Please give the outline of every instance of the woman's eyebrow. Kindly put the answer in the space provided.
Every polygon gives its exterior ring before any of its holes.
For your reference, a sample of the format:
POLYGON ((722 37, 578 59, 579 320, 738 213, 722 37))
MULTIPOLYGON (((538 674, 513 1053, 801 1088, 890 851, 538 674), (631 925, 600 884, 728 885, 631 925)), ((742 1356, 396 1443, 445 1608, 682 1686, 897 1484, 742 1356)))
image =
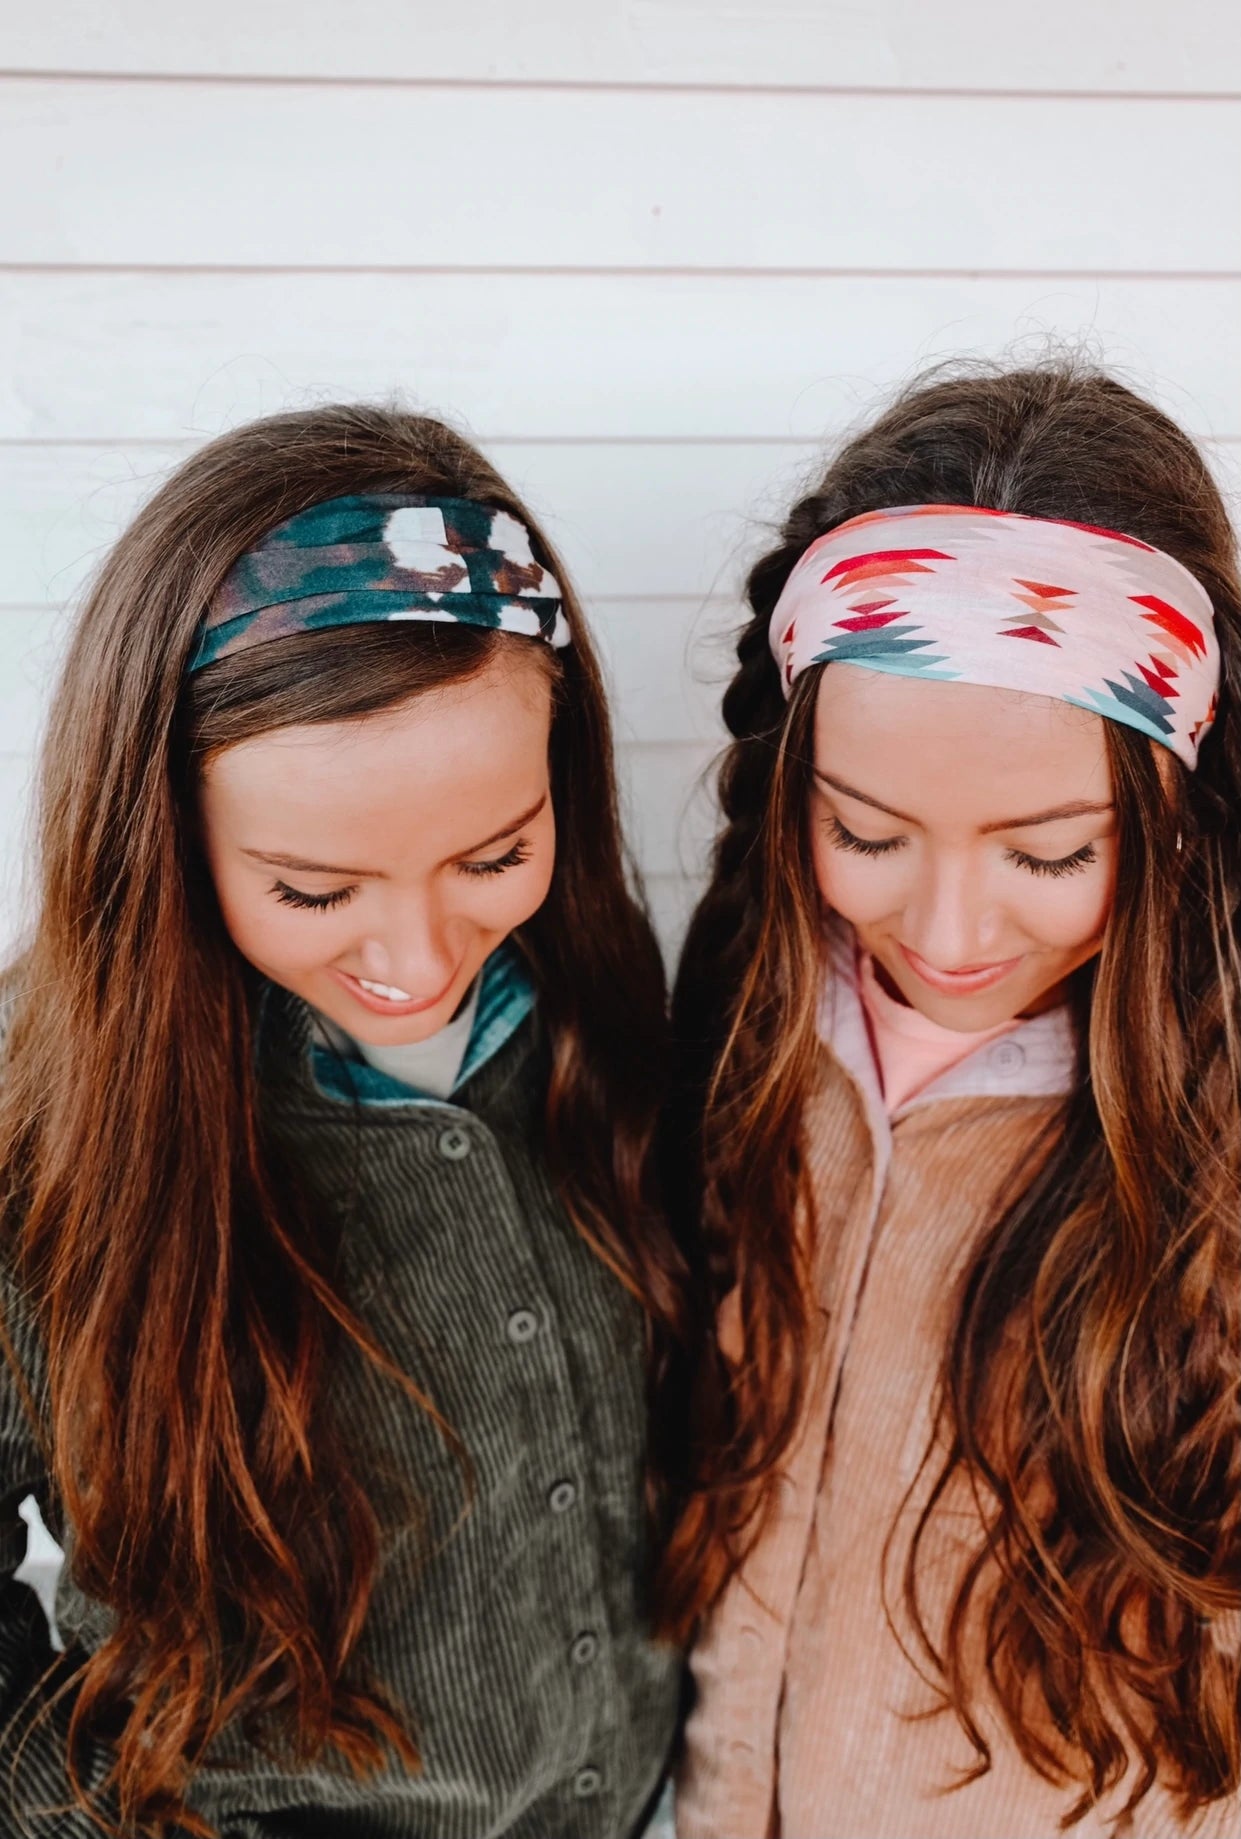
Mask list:
POLYGON ((991 834, 999 831, 1031 827, 1088 815, 1102 815, 1112 812, 1114 808, 1111 802, 1073 801, 1029 816, 1007 820, 982 826, 982 834, 991 834))
POLYGON ((542 812, 548 801, 549 794, 545 791, 534 805, 488 837, 468 848, 457 853, 451 860, 476 854, 505 838, 529 823, 542 812))
POLYGON ((873 797, 860 791, 816 768, 813 775, 824 784, 835 791, 896 818, 902 822, 918 826, 918 820, 896 810, 873 797))
MULTIPOLYGON (((384 879, 378 871, 320 863, 279 852, 268 852, 244 848, 243 854, 268 866, 296 872, 321 874, 353 879, 384 879)), ((541 813, 549 798, 546 791, 533 806, 483 840, 458 852, 450 861, 476 854, 523 827, 541 813)))
MULTIPOLYGON (((980 827, 980 834, 992 834, 1013 829, 1027 828, 1087 815, 1104 815, 1115 809, 1112 802, 1072 801, 1028 816, 991 822, 980 827)), ((896 818, 902 822, 918 826, 918 820, 898 811, 867 794, 815 768, 815 777, 833 790, 896 818)))
POLYGON ((243 847, 243 854, 266 865, 298 872, 322 874, 357 879, 380 878, 376 871, 324 864, 277 852, 267 852, 243 847))

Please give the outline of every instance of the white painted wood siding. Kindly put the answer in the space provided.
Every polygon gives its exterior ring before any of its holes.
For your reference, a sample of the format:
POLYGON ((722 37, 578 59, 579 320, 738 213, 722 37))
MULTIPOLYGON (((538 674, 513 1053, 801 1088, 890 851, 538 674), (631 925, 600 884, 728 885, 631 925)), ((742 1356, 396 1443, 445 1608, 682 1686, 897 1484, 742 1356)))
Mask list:
POLYGON ((586 594, 612 668, 633 831, 666 937, 673 942, 695 885, 712 814, 694 786, 719 739, 715 710, 743 567, 826 441, 917 365, 961 350, 1037 349, 1047 335, 1088 340, 1208 441, 1226 479, 1241 477, 1241 14, 1232 0, 1048 0, 1033 8, 947 0, 457 0, 449 7, 381 0, 189 0, 63 0, 55 8, 6 7, 0 23, 0 609, 0 939, 17 926, 26 784, 49 679, 77 592, 135 504, 192 444, 256 413, 343 396, 400 396, 459 421, 546 516, 586 594))
POLYGON ((55 7, 14 9, 0 43, 0 64, 26 71, 529 83, 915 89, 1206 94, 1241 88, 1241 44, 1230 24, 1231 0, 1099 0, 1041 0, 1037 8, 998 5, 992 0, 762 0, 453 0, 451 5, 394 4, 387 0, 300 0, 294 16, 287 0, 171 5, 161 0, 60 0, 55 7))

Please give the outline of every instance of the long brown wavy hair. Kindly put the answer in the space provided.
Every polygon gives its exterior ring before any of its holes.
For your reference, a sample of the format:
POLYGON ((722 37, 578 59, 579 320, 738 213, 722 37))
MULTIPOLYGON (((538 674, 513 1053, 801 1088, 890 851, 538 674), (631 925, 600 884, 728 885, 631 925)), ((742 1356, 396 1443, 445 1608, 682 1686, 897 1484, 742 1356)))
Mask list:
MULTIPOLYGON (((438 493, 505 507, 531 528, 536 554, 566 584, 565 570, 525 506, 470 444, 441 423, 393 408, 336 406, 264 419, 204 446, 159 489, 113 549, 82 609, 51 714, 39 783, 39 915, 31 946, 8 978, 10 1023, 0 1088, 0 1223, 4 1252, 36 1314, 48 1374, 41 1430, 80 1588, 110 1611, 110 1632, 74 1669, 69 1761, 76 1798, 88 1807, 77 1757, 101 1733, 115 1748, 108 1789, 125 1832, 208 1831, 183 1803, 191 1771, 227 1721, 293 1758, 324 1754, 362 1775, 395 1753, 417 1767, 416 1745, 400 1714, 352 1665, 377 1566, 377 1519, 355 1451, 331 1416, 329 1373, 336 1349, 359 1348, 388 1383, 416 1384, 387 1365, 336 1284, 338 1245, 262 1132, 252 1058, 253 977, 227 939, 195 833, 195 784, 204 757, 276 726, 360 718, 479 671, 496 648, 531 642, 472 629, 402 623, 291 636, 185 676, 199 618, 234 560, 275 524, 318 502, 357 491, 438 493)), ((597 661, 577 601, 565 585, 572 646, 558 656, 550 750, 559 849, 549 898, 517 936, 535 979, 550 1052, 543 1150, 573 1223, 645 1308, 653 1387, 678 1326, 682 1269, 652 1183, 650 1147, 665 1048, 663 965, 650 926, 630 886, 619 827, 608 714, 597 661)), ((647 1473, 652 1504, 661 1492, 658 1444, 647 1473)))
POLYGON ((697 1390, 698 1490, 682 1514, 663 1571, 668 1613, 686 1629, 709 1608, 763 1528, 778 1468, 799 1418, 814 1309, 793 1223, 814 1218, 802 1141, 803 1108, 822 1067, 813 1010, 822 975, 822 920, 807 832, 817 670, 805 671, 786 707, 766 636, 772 608, 795 562, 814 539, 862 511, 915 502, 960 503, 1100 525, 1138 536, 1178 558, 1204 584, 1216 611, 1224 668, 1219 717, 1196 774, 1159 768, 1153 743, 1106 724, 1121 843, 1115 899, 1100 957, 1080 981, 1082 1052, 1076 1089, 972 1254, 942 1361, 930 1496, 904 1562, 904 1592, 920 1651, 973 1744, 979 1773, 991 1759, 973 1707, 988 1686, 1023 1756, 1037 1772, 1081 1790, 1065 1816, 1069 1825, 1136 1765, 1127 1810, 1136 1807, 1162 1767, 1187 1811, 1241 1787, 1237 1646, 1241 1631, 1241 834, 1241 598, 1234 537, 1221 497, 1193 443, 1161 412, 1105 373, 1060 360, 1020 370, 965 365, 920 381, 837 454, 748 578, 750 608, 723 712, 733 738, 719 776, 724 816, 710 883, 690 928, 673 1000, 680 1070, 669 1135, 681 1149, 680 1204, 701 1231, 715 1303, 736 1284, 744 1352, 704 1351, 697 1390), (978 1490, 980 1538, 942 1629, 929 1628, 920 1593, 923 1534, 952 1477, 962 1475, 978 1490), (965 1636, 982 1620, 987 1680, 971 1677, 965 1636))

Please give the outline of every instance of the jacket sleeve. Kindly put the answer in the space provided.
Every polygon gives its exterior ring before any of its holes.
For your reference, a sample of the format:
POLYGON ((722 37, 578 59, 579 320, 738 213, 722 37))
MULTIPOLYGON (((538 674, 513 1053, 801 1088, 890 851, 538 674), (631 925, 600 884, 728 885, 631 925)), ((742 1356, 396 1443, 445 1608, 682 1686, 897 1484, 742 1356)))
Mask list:
POLYGON ((12 1358, 0 1353, 0 1832, 37 1839, 98 1839, 99 1828, 74 1804, 67 1779, 66 1748, 70 1701, 63 1689, 73 1667, 53 1650, 47 1618, 36 1591, 13 1577, 26 1555, 28 1532, 18 1506, 31 1493, 45 1510, 48 1497, 48 1469, 26 1405, 26 1386, 37 1394, 37 1360, 27 1361, 33 1349, 21 1300, 11 1283, 0 1277, 0 1315, 12 1358), (10 1358, 17 1360, 25 1386, 16 1377, 10 1358))

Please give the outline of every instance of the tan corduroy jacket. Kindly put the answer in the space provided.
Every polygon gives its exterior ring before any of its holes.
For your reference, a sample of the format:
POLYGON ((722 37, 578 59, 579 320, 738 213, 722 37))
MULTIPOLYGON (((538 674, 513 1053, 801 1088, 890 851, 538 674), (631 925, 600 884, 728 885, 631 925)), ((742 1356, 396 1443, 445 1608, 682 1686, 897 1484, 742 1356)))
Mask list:
MULTIPOLYGON (((807 1121, 818 1213, 818 1288, 827 1327, 813 1367, 802 1429, 785 1468, 774 1522, 719 1606, 692 1657, 697 1690, 677 1792, 678 1839, 1052 1839, 1076 1794, 1031 1772, 983 1699, 979 1721, 993 1745, 994 1766, 981 1780, 945 1793, 976 1758, 953 1714, 916 1718, 936 1703, 885 1618, 881 1578, 885 1540, 900 1515, 887 1595, 894 1622, 913 1651, 900 1589, 908 1515, 900 1507, 927 1445, 932 1394, 949 1325, 954 1288, 967 1256, 991 1217, 996 1193, 1056 1110, 1073 1074, 1071 1027, 1063 1011, 1032 1019, 954 1067, 887 1117, 848 955, 840 958, 821 1020, 824 1073, 807 1121)), ((980 1522, 964 1483, 937 1513, 925 1551, 924 1595, 932 1631, 951 1599, 963 1558, 977 1548, 980 1522)), ((1142 1803, 1133 1831, 1143 1839, 1182 1834, 1167 1795, 1157 1789, 1142 1803)), ((1212 1807, 1194 1831, 1209 1839, 1241 1836, 1241 1802, 1212 1807)), ((1114 1797, 1071 1830, 1087 1839, 1108 1833, 1124 1796, 1114 1797)))

